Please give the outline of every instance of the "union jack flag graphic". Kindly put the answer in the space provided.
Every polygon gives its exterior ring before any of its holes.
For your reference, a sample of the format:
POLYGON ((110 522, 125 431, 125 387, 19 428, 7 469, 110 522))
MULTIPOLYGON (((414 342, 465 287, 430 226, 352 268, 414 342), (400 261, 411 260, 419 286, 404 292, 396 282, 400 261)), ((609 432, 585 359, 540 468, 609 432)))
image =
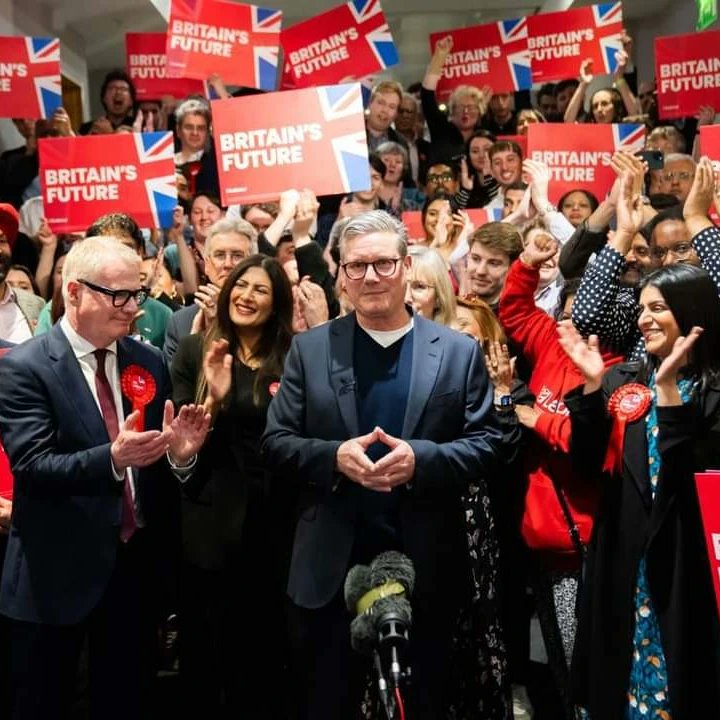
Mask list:
POLYGON ((376 15, 381 14, 382 16, 382 9, 379 0, 351 0, 348 4, 355 20, 359 24, 365 22, 376 15))
POLYGON ((498 22, 498 27, 501 39, 504 45, 522 39, 526 39, 528 35, 526 18, 520 18, 518 19, 506 20, 498 22))
POLYGON ((149 209, 153 219, 153 227, 160 228, 165 228, 172 227, 173 214, 177 204, 177 189, 175 174, 147 179, 145 181, 145 189, 147 194, 149 209))
POLYGON ((16 36, 0 38, 0 61, 7 69, 3 78, 5 86, 0 105, 0 117, 49 118, 62 103, 62 95, 60 69, 60 41, 56 38, 16 36))
POLYGON ((596 27, 603 27, 622 22, 622 2, 615 2, 609 3, 594 5, 592 7, 596 27))
POLYGON ((279 33, 281 29, 283 15, 282 11, 254 6, 251 6, 252 12, 252 31, 255 33, 279 33))
POLYGON ((388 24, 384 24, 368 33, 366 37, 368 44, 375 55, 382 68, 386 68, 394 65, 399 62, 399 57, 388 24))
POLYGON ((35 64, 49 62, 60 62, 60 41, 56 38, 27 37, 26 40, 27 53, 28 59, 31 64, 35 64))
POLYGON ((619 151, 636 152, 644 147, 645 141, 645 126, 641 124, 612 124, 614 150, 619 151))
POLYGON ((506 55, 509 68, 514 84, 516 90, 530 89, 532 85, 531 54, 529 49, 525 49, 517 52, 506 55))
POLYGON ((160 160, 172 159, 174 156, 174 146, 172 133, 168 132, 152 132, 150 133, 131 133, 137 149, 138 161, 143 164, 160 160))

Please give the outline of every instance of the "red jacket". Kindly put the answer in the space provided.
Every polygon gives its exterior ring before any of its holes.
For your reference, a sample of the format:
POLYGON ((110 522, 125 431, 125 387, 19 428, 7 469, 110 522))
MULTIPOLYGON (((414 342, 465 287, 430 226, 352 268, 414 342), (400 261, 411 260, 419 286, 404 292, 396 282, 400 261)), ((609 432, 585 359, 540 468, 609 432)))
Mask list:
MULTIPOLYGON (((528 386, 536 398, 535 407, 540 413, 526 453, 525 468, 528 474, 528 488, 526 493, 521 528, 522 535, 530 549, 543 553, 547 562, 558 568, 575 565, 579 562, 552 479, 562 488, 584 543, 589 541, 600 489, 573 472, 569 455, 570 417, 563 401, 565 394, 584 382, 583 376, 566 354, 559 343, 555 320, 536 307, 534 297, 539 279, 539 271, 516 260, 510 268, 499 303, 499 319, 507 334, 522 350, 532 370, 528 386)), ((621 361, 621 356, 605 356, 606 366, 621 361)))

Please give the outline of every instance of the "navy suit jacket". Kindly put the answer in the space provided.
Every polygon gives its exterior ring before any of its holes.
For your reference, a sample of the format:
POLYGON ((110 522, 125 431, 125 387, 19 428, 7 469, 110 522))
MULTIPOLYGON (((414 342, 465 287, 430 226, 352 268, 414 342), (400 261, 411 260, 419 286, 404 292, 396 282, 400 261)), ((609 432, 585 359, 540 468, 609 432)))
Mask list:
MULTIPOLYGON (((13 515, 0 591, 0 612, 17 620, 55 625, 75 624, 88 615, 103 595, 115 566, 121 518, 122 485, 113 474, 106 426, 69 343, 58 324, 50 332, 27 341, 0 359, 0 431, 15 477, 13 515)), ((169 379, 160 350, 124 337, 118 341, 118 370, 135 363, 147 369, 157 381, 156 397, 145 410, 145 429, 161 429, 164 399, 169 396, 169 379)), ((170 510, 162 493, 172 493, 175 484, 163 461, 135 473, 137 505, 148 527, 170 510)), ((132 410, 124 399, 126 417, 132 410)))
MULTIPOLYGON (((414 449, 416 468, 411 484, 394 490, 400 493, 400 520, 403 550, 413 562, 417 573, 414 602, 435 594, 449 582, 457 583, 457 572, 468 556, 460 498, 471 482, 482 487, 486 479, 499 465, 503 435, 493 410, 493 392, 478 344, 464 335, 415 315, 412 372, 402 435, 414 449)), ((350 562, 355 530, 357 485, 335 471, 336 452, 343 441, 359 436, 353 363, 355 320, 354 313, 294 337, 279 389, 270 406, 262 447, 271 465, 309 488, 296 529, 288 586, 289 597, 300 607, 315 608, 328 604, 342 585, 350 562)))

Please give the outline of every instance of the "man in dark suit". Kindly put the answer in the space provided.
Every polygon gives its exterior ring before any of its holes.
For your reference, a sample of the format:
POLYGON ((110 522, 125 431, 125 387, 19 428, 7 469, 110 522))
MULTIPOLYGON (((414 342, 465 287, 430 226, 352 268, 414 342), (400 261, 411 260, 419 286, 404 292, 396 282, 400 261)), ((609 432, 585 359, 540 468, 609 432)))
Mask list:
POLYGON ((477 342, 413 314, 404 303, 408 267, 407 235, 403 225, 383 211, 372 211, 351 219, 340 240, 342 278, 355 313, 294 337, 279 390, 270 407, 263 446, 271 465, 304 485, 306 496, 296 530, 288 586, 295 677, 301 716, 315 720, 352 717, 363 686, 363 667, 357 667, 350 650, 349 617, 343 606, 343 582, 351 565, 370 562, 380 552, 392 549, 407 553, 416 570, 411 643, 412 683, 408 715, 417 718, 446 718, 451 642, 459 607, 469 588, 468 552, 460 497, 471 482, 481 486, 497 466, 502 435, 493 412, 493 392, 477 342))
POLYGON ((146 694, 153 676, 152 651, 159 612, 158 580, 162 575, 162 562, 171 563, 169 537, 173 515, 176 486, 163 455, 181 474, 210 418, 196 406, 174 419, 167 374, 160 351, 126 337, 133 319, 146 294, 139 285, 140 257, 111 238, 89 238, 73 246, 62 271, 66 316, 49 333, 28 341, 0 359, 0 433, 14 473, 13 513, 0 591, 0 612, 11 619, 11 663, 16 700, 10 718, 27 719, 68 718, 80 652, 87 640, 92 719, 144 718, 148 710, 146 694), (135 393, 153 384, 156 388, 144 398, 144 425, 128 399, 128 382, 134 377, 135 393))

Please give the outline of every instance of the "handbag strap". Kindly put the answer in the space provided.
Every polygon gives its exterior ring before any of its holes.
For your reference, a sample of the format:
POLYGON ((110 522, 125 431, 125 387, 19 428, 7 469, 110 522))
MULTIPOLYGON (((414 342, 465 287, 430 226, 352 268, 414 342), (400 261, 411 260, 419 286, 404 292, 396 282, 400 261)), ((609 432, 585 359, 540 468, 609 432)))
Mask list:
POLYGON ((573 517, 568 503, 565 494, 555 478, 551 476, 552 483, 559 501, 564 517, 568 526, 569 535, 574 546, 581 558, 584 558, 586 551, 586 546, 582 539, 578 526, 573 517))

